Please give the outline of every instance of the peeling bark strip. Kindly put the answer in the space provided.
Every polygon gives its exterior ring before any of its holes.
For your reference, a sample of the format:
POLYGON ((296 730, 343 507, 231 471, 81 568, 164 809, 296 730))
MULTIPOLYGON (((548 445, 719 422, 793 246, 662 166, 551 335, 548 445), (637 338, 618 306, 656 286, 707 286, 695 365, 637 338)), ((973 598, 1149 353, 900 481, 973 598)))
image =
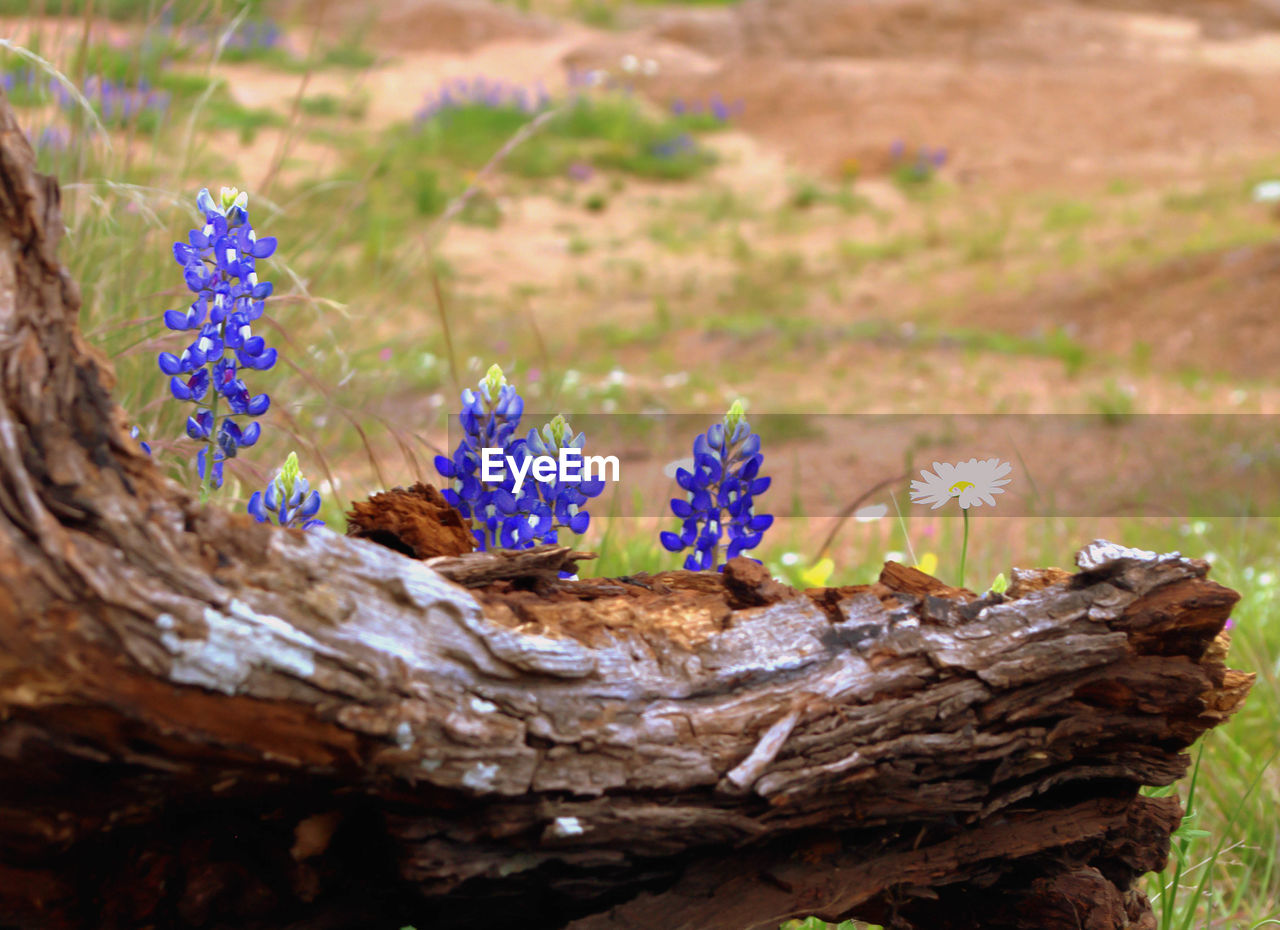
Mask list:
POLYGON ((1225 668, 1223 626, 1237 595, 1207 579, 1205 562, 1093 543, 1079 555, 1080 573, 1018 571, 1010 597, 979 598, 892 563, 875 585, 797 592, 738 560, 722 575, 679 572, 561 583, 557 572, 583 556, 560 548, 418 562, 369 541, 275 529, 195 502, 136 451, 110 398, 110 369, 77 333, 78 292, 57 261, 58 187, 38 175, 8 105, 0 101, 0 925, 27 928, 462 928, 511 924, 534 930, 765 930, 790 915, 859 916, 898 928, 1154 928, 1153 915, 1133 879, 1163 864, 1180 813, 1175 800, 1140 798, 1139 785, 1168 785, 1186 772, 1185 746, 1240 707, 1253 678, 1225 668))

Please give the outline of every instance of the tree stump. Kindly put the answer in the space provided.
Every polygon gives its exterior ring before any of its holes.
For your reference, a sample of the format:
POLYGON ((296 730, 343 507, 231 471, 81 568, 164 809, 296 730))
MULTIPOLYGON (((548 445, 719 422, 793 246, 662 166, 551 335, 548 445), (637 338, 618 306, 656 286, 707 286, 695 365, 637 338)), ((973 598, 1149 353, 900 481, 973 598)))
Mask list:
POLYGON ((367 540, 273 528, 196 501, 155 468, 125 432, 108 363, 77 332, 78 292, 56 256, 62 225, 57 184, 39 174, 7 103, 0 100, 0 925, 24 928, 468 928, 505 925, 580 930, 771 930, 789 916, 860 917, 897 928, 1154 928, 1153 915, 1134 879, 1163 865, 1180 812, 1175 798, 1143 798, 1140 786, 1171 784, 1187 771, 1186 747, 1242 704, 1253 677, 1226 669, 1223 627, 1237 595, 1208 579, 1205 562, 1095 542, 1079 553, 1079 572, 1019 571, 1008 594, 980 597, 892 563, 874 585, 795 592, 741 559, 721 574, 678 573, 561 583, 557 570, 579 556, 566 550, 462 555, 422 562, 367 540))

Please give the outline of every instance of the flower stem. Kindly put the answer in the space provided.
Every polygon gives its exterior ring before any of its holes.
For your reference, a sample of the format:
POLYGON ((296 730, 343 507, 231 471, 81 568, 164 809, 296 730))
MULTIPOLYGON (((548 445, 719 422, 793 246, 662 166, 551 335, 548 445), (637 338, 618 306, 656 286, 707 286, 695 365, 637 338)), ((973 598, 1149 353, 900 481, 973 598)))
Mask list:
POLYGON ((964 529, 960 565, 960 572, 959 587, 964 588, 967 556, 967 550, 969 539, 969 517, 968 510, 966 507, 963 511, 964 529))
POLYGON ((212 424, 207 443, 205 469, 205 473, 201 481, 200 500, 202 504, 207 503, 213 490, 217 428, 217 419, 218 393, 213 384, 213 373, 212 366, 210 366, 210 385, 209 390, 212 395, 209 408, 212 416, 212 424))

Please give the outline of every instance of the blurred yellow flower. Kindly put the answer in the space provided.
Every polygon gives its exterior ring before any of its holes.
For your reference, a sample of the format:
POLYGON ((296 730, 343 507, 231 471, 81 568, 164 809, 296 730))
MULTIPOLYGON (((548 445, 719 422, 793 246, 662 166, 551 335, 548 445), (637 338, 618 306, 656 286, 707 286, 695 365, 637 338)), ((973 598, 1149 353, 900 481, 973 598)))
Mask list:
POLYGON ((833 559, 825 557, 818 562, 801 573, 800 578, 808 587, 826 587, 834 569, 833 559))
POLYGON ((932 552, 927 552, 922 554, 915 567, 926 574, 934 576, 938 568, 938 558, 936 554, 932 552))

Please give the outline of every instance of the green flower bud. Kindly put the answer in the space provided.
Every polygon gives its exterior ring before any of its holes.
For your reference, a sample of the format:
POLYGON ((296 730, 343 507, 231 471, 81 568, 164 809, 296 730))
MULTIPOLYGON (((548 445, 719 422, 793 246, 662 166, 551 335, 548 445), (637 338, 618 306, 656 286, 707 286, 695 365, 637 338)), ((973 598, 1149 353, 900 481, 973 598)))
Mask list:
POLYGON ((292 495, 297 481, 300 476, 300 469, 296 452, 290 452, 280 472, 280 477, 281 486, 284 492, 284 499, 287 500, 292 495))
POLYGON ((732 436, 738 425, 745 417, 745 410, 744 405, 741 399, 737 399, 733 403, 725 417, 725 423, 726 435, 732 436))
POLYGON ((484 379, 484 386, 488 396, 491 401, 496 401, 500 394, 501 390, 507 383, 505 376, 499 365, 493 364, 488 371, 484 379))
POLYGON ((548 442, 558 448, 563 446, 566 436, 572 437, 572 431, 564 416, 558 414, 543 428, 543 435, 547 438, 548 442))
POLYGON ((239 207, 247 212, 248 197, 248 193, 238 191, 238 189, 233 187, 229 188, 223 187, 220 194, 221 203, 224 213, 234 207, 239 207))

